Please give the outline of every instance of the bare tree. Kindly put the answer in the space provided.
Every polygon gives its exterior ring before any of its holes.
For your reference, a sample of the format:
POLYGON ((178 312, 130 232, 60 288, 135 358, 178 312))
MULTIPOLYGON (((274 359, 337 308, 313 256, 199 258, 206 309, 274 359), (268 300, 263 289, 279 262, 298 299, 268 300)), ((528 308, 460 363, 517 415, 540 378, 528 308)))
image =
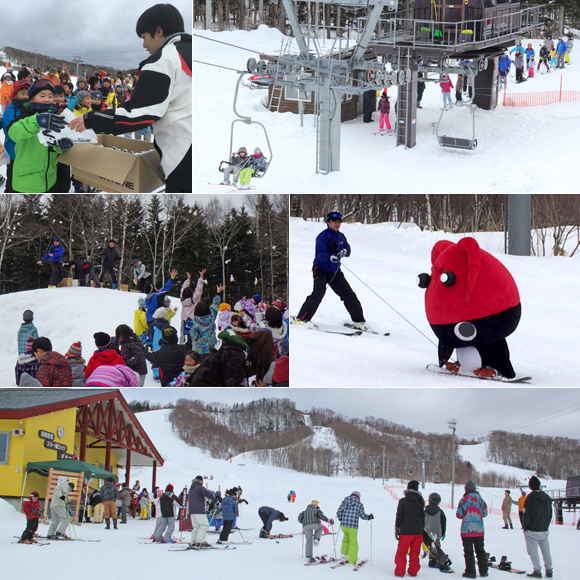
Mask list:
MULTIPOLYGON (((227 219, 228 215, 231 215, 233 207, 229 199, 222 204, 217 197, 213 197, 205 208, 205 221, 214 241, 215 246, 219 250, 222 269, 222 285, 226 285, 226 276, 225 272, 226 254, 228 246, 240 229, 241 222, 231 219, 227 219)), ((224 288, 222 300, 226 302, 226 292, 224 288)))

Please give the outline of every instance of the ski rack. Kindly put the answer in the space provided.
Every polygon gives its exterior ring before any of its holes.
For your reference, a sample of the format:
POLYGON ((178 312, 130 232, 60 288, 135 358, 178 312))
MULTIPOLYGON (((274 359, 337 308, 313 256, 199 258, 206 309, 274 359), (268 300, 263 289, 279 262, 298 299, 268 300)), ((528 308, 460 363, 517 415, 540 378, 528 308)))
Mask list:
POLYGON ((258 125, 263 129, 269 152, 269 157, 266 158, 266 166, 264 170, 260 172, 256 171, 252 177, 255 178, 261 178, 265 176, 273 158, 273 153, 266 128, 263 124, 257 121, 253 121, 250 117, 243 116, 239 114, 236 107, 239 87, 244 76, 249 73, 243 72, 239 76, 236 85, 233 103, 233 110, 235 115, 240 118, 232 120, 230 136, 230 146, 228 156, 228 160, 233 150, 234 130, 235 124, 241 122, 245 124, 254 124, 258 125))

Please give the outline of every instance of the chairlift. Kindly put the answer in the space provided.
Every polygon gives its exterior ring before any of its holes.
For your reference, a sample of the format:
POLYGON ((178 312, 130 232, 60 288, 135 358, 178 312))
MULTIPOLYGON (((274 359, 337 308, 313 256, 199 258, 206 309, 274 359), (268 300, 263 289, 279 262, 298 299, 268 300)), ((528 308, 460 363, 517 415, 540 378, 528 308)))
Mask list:
MULTIPOLYGON (((473 102, 473 98, 452 104, 448 104, 443 107, 439 120, 435 128, 435 132, 440 146, 452 148, 472 150, 477 147, 477 140, 475 137, 475 111, 477 107, 473 102), (445 113, 468 106, 472 120, 472 134, 471 138, 462 138, 452 137, 445 135, 440 135, 439 132, 441 121, 445 113)), ((464 66, 471 78, 472 86, 476 86, 474 82, 475 75, 470 65, 464 66)), ((487 58, 478 62, 478 67, 480 71, 486 69, 488 64, 487 58)))
MULTIPOLYGON (((250 124, 259 125, 263 130, 269 152, 269 157, 264 156, 266 163, 265 167, 262 169, 256 170, 252 177, 253 178, 261 178, 265 176, 273 158, 273 153, 265 126, 261 123, 257 121, 253 121, 250 117, 243 116, 239 114, 236 107, 239 88, 243 78, 249 72, 242 72, 239 77, 236 86, 233 103, 233 110, 235 115, 240 118, 233 120, 231 125, 230 142, 228 157, 229 160, 232 151, 234 151, 233 145, 234 141, 234 130, 235 124, 241 122, 248 125, 250 124)), ((223 171, 222 165, 227 162, 222 160, 218 170, 223 171)), ((256 64, 252 67, 255 71, 256 64)), ((250 66, 250 62, 248 62, 248 69, 250 66)), ((248 152, 248 158, 250 155, 248 152)))

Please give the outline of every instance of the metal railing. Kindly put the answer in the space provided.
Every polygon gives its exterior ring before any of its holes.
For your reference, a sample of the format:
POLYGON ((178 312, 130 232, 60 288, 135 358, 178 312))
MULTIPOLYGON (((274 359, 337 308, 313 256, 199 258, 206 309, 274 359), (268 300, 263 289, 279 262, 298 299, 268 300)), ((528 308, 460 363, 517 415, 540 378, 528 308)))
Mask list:
MULTIPOLYGON (((448 47, 455 47, 467 44, 473 44, 505 39, 536 29, 542 25, 542 6, 532 6, 515 12, 502 14, 487 18, 457 22, 444 22, 432 20, 416 19, 411 11, 396 14, 391 18, 381 19, 377 25, 373 39, 373 43, 419 47, 423 46, 448 47)), ((362 31, 363 17, 359 26, 362 31)))

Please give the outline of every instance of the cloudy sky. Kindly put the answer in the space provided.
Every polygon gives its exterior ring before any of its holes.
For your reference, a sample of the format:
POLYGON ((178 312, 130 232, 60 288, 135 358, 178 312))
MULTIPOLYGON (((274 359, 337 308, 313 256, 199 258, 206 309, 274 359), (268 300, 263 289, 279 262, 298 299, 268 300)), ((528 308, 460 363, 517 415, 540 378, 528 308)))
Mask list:
POLYGON ((383 418, 423 432, 450 433, 447 423, 451 418, 457 420, 457 435, 467 437, 478 437, 492 430, 508 430, 539 435, 580 437, 580 427, 578 419, 580 410, 580 389, 498 388, 448 389, 315 389, 209 389, 124 389, 123 394, 128 401, 136 399, 165 404, 180 398, 198 399, 207 403, 218 402, 230 404, 268 397, 288 398, 294 401, 300 410, 308 410, 314 406, 328 408, 347 416, 363 418, 370 415, 383 418))
MULTIPOLYGON (((135 30, 137 20, 146 9, 160 2, 149 0, 100 0, 86 4, 71 0, 49 0, 41 3, 36 0, 20 0, 16 2, 2 2, 2 31, 0 46, 7 46, 69 60, 78 55, 90 63, 99 63, 112 69, 123 68, 137 68, 137 64, 149 56, 135 30)), ((192 33, 192 2, 188 0, 169 0, 180 12, 184 20, 186 32, 192 33)))

